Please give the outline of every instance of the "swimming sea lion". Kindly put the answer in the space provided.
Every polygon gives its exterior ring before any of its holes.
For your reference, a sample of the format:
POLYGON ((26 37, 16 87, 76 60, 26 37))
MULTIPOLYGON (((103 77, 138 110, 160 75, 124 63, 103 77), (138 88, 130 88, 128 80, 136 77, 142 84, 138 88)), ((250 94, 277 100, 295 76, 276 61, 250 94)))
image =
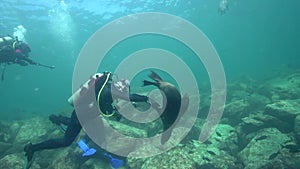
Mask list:
POLYGON ((162 93, 164 94, 163 105, 165 105, 163 112, 160 117, 162 121, 164 126, 163 125, 164 132, 161 139, 161 143, 163 144, 167 141, 168 141, 171 135, 173 129, 172 127, 169 131, 168 129, 175 123, 178 116, 180 112, 182 112, 181 113, 185 111, 187 107, 186 106, 188 101, 188 97, 184 97, 184 105, 181 109, 181 95, 180 93, 174 85, 168 82, 163 81, 161 77, 156 73, 153 70, 152 73, 148 76, 152 79, 156 81, 155 82, 151 82, 146 80, 144 80, 144 86, 151 85, 153 85, 159 88, 162 93))

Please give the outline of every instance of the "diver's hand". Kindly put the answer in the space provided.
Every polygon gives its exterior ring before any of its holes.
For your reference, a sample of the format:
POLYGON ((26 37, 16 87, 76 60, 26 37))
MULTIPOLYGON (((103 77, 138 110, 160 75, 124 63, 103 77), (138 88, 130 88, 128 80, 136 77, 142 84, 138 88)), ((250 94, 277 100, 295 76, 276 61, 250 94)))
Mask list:
POLYGON ((27 66, 29 64, 24 61, 22 60, 17 60, 15 63, 19 64, 21 66, 27 66))

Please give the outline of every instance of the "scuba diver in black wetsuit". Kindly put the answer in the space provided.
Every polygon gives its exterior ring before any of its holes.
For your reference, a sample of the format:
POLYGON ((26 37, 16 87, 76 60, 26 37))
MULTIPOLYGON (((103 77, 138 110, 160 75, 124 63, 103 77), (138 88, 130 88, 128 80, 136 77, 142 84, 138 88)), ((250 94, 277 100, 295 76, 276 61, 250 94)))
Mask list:
POLYGON ((1 79, 3 80, 4 78, 4 73, 6 65, 13 64, 18 64, 22 66, 26 66, 30 64, 31 65, 35 65, 45 67, 52 69, 55 67, 53 66, 49 66, 38 63, 34 61, 29 58, 29 54, 31 51, 31 50, 28 44, 24 42, 18 40, 18 37, 14 38, 10 36, 6 36, 4 37, 0 37, 0 64, 4 64, 4 66, 1 79))
POLYGON ((29 58, 29 52, 31 52, 31 50, 29 46, 25 43, 18 40, 17 38, 15 39, 9 36, 5 36, 7 37, 1 37, 0 40, 1 45, 0 48, 0 63, 6 63, 11 64, 13 63, 18 64, 22 66, 26 66, 29 64, 36 65, 37 63, 30 59, 29 58))
MULTIPOLYGON (((100 100, 95 99, 98 101, 101 112, 108 115, 112 115, 116 117, 118 113, 114 113, 118 111, 116 111, 113 105, 112 93, 119 98, 133 102, 151 102, 151 106, 157 106, 157 103, 146 96, 135 94, 130 94, 128 99, 128 96, 124 96, 124 94, 112 85, 112 80, 110 76, 112 74, 109 72, 104 72, 99 78, 98 74, 95 81, 95 93, 96 97, 100 98, 100 100)), ((78 119, 75 109, 72 113, 71 118, 66 117, 62 116, 50 115, 49 119, 54 123, 58 125, 63 124, 67 125, 67 130, 66 128, 65 134, 63 138, 51 139, 40 143, 34 144, 30 143, 24 146, 25 156, 27 157, 27 161, 30 162, 32 159, 34 152, 46 149, 52 149, 69 146, 76 138, 80 132, 82 127, 78 119)), ((72 98, 73 104, 76 100, 76 98, 72 98)), ((78 92, 81 94, 84 92, 80 91, 78 92)), ((76 93, 72 97, 76 97, 76 93)))

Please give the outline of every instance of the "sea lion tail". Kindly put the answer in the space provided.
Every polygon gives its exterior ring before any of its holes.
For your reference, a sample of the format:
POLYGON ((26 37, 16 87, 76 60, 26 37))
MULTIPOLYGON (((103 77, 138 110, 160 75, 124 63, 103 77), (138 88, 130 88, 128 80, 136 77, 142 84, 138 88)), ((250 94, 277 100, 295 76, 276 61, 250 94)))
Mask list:
POLYGON ((163 81, 159 75, 153 71, 151 71, 151 74, 149 76, 150 78, 158 82, 163 81))
POLYGON ((144 80, 143 82, 143 86, 146 86, 153 85, 158 87, 158 83, 154 82, 149 82, 151 81, 144 80))

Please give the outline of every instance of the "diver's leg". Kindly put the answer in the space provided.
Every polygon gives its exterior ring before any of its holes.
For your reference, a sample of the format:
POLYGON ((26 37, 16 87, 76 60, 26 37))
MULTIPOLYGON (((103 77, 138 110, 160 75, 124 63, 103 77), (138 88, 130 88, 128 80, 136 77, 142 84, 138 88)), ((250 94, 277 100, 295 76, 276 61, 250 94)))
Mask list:
POLYGON ((67 126, 70 124, 71 120, 71 118, 60 115, 57 116, 57 115, 52 114, 49 116, 49 120, 53 123, 58 125, 63 124, 67 126))
POLYGON ((79 134, 82 127, 81 126, 77 118, 75 110, 74 110, 71 117, 71 120, 68 126, 64 136, 63 138, 56 139, 52 139, 36 144, 30 144, 32 143, 27 144, 24 148, 25 154, 27 156, 27 160, 30 161, 32 158, 34 152, 46 149, 52 149, 69 146, 75 139, 78 135, 79 134))

